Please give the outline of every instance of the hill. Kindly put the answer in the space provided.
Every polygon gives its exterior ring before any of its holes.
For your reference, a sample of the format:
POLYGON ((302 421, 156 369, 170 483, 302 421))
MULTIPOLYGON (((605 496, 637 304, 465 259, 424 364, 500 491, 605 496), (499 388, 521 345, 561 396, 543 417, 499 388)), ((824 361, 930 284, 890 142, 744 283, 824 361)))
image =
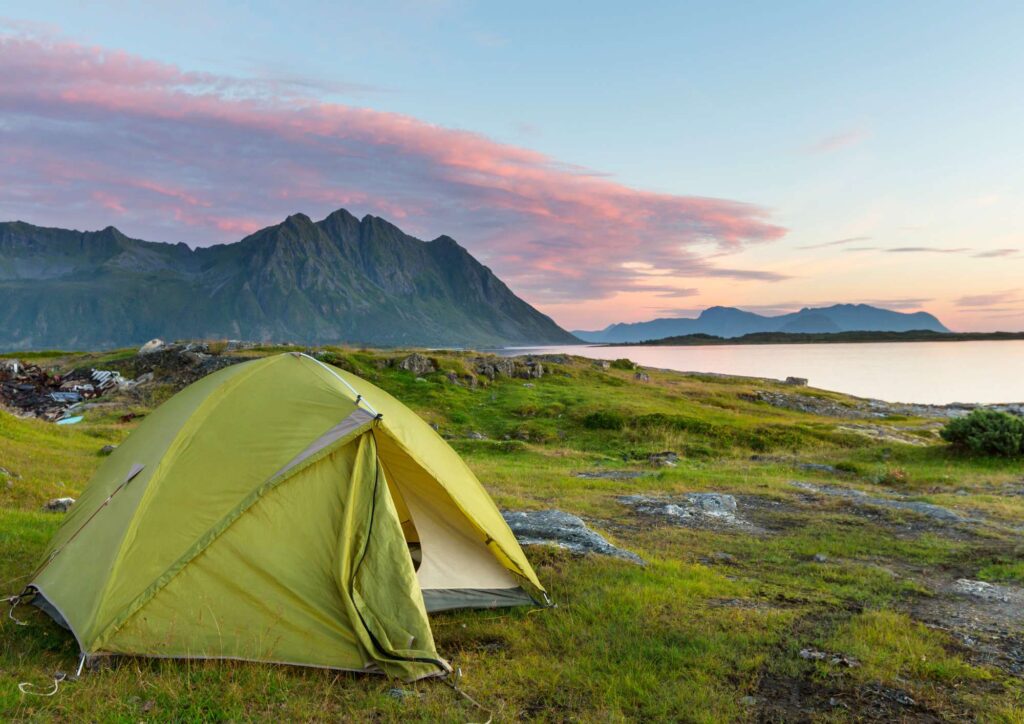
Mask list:
POLYGON ((949 331, 937 318, 926 312, 903 313, 863 304, 840 304, 821 308, 804 308, 796 312, 775 316, 767 316, 730 307, 717 306, 706 309, 696 318, 661 318, 645 322, 613 324, 601 330, 591 331, 581 330, 572 332, 583 341, 595 343, 614 343, 637 342, 684 335, 703 334, 729 338, 756 333, 774 332, 795 333, 832 333, 854 331, 900 332, 922 330, 941 332, 949 331))
POLYGON ((888 332, 860 331, 821 333, 766 332, 746 334, 738 337, 721 337, 705 334, 691 334, 637 342, 621 343, 626 346, 703 346, 726 345, 789 344, 868 343, 891 342, 926 342, 1005 341, 1024 339, 1024 332, 960 333, 947 333, 925 330, 913 330, 904 332, 888 332))
POLYGON ((449 236, 426 242, 413 238, 383 219, 369 215, 360 220, 343 209, 316 223, 301 213, 231 244, 192 249, 184 244, 155 243, 131 238, 112 227, 93 232, 43 228, 20 222, 0 223, 0 349, 105 348, 138 344, 152 338, 223 338, 302 343, 356 343, 377 345, 488 346, 571 343, 578 340, 521 299, 449 236))

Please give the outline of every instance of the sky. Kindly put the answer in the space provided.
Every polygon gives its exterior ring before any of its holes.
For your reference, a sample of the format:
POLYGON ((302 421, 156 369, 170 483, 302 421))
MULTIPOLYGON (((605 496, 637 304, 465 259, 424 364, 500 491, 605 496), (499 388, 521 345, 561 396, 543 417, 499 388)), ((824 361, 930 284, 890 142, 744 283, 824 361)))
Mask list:
POLYGON ((0 219, 79 229, 115 227, 136 238, 202 245, 231 242, 298 211, 319 219, 338 208, 383 217, 423 240, 449 234, 526 299, 568 329, 595 329, 616 322, 689 315, 716 304, 772 314, 840 302, 865 302, 903 311, 928 310, 956 331, 1024 330, 1024 4, 1017 2, 700 3, 379 1, 374 3, 205 1, 189 10, 180 2, 98 3, 6 0, 0 17, 0 219))

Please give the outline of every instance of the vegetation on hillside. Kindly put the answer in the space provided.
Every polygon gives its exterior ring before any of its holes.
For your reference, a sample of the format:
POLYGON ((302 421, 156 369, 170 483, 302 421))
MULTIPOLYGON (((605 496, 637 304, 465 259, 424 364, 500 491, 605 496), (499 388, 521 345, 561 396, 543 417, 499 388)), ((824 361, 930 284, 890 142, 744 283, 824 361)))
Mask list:
MULTIPOLYGON (((644 557, 645 566, 545 546, 526 550, 558 607, 445 613, 431 616, 439 651, 464 671, 463 687, 500 721, 645 720, 704 721, 906 719, 1024 721, 1024 641, 1020 610, 951 593, 958 578, 990 581, 1014 595, 1024 581, 1020 528, 1024 515, 1019 463, 997 457, 963 456, 939 439, 934 421, 897 417, 870 422, 913 444, 868 434, 847 418, 832 418, 766 404, 756 392, 790 393, 791 389, 760 380, 697 376, 649 370, 646 382, 625 364, 608 366, 574 357, 543 358, 544 376, 528 379, 477 375, 474 353, 429 352, 436 371, 418 376, 388 363, 403 353, 327 347, 321 357, 367 378, 410 405, 452 442, 503 509, 561 509, 579 515, 611 541, 644 557), (732 494, 748 527, 728 528, 708 519, 684 524, 638 513, 618 499, 625 495, 670 496, 711 491, 732 494), (874 500, 926 503, 960 515, 946 521, 902 508, 880 507, 836 491, 859 491, 874 500), (679 455, 675 467, 651 464, 665 450, 679 455), (578 473, 642 472, 626 480, 578 473), (986 619, 997 628, 967 629, 965 621, 986 619)), ((78 653, 73 638, 39 612, 18 608, 24 628, 5 618, 0 633, 0 720, 286 720, 477 721, 482 714, 436 680, 410 684, 336 672, 238 662, 123 659, 66 684, 52 699, 22 696, 17 682, 46 685, 55 670, 72 671, 78 653)), ((142 415, 175 392, 175 383, 158 380, 86 411, 82 424, 61 427, 0 412, 0 595, 16 593, 61 519, 40 509, 49 498, 78 494, 101 459, 100 447, 122 441, 138 422, 120 422, 126 411, 142 415)), ((61 366, 134 364, 131 351, 106 355, 44 356, 37 363, 61 366)), ((844 405, 844 396, 802 387, 801 393, 844 405)), ((280 348, 244 352, 258 356, 280 348)))

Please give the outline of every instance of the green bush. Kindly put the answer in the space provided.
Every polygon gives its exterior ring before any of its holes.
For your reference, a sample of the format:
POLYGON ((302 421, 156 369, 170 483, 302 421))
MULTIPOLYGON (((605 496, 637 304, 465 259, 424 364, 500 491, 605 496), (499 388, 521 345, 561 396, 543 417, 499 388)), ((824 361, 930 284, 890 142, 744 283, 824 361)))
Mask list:
POLYGON ((621 430, 625 425, 625 417, 620 413, 610 410, 594 411, 586 415, 582 421, 584 427, 589 429, 612 430, 621 430))
POLYGON ((629 371, 636 369, 636 364, 627 358, 622 358, 614 360, 610 364, 610 368, 629 371))
POLYGON ((977 454, 1010 457, 1024 454, 1024 420, 1006 413, 985 409, 976 409, 967 416, 950 420, 941 431, 941 437, 955 447, 977 454))

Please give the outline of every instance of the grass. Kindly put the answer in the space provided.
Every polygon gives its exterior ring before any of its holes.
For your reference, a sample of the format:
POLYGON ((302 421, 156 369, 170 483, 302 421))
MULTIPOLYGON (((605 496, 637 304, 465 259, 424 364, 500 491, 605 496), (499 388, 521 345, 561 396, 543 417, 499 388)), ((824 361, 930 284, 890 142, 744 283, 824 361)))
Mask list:
MULTIPOLYGON (((398 352, 328 348, 327 359, 378 384, 411 406, 452 441, 502 508, 558 508, 580 515, 608 538, 646 558, 645 568, 609 558, 577 557, 553 548, 530 548, 527 553, 558 605, 557 609, 451 612, 431 617, 440 653, 465 671, 464 687, 500 720, 632 720, 739 721, 756 719, 778 683, 798 679, 852 693, 875 681, 913 693, 939 718, 1023 720, 1021 680, 953 645, 948 635, 910 619, 908 602, 930 595, 939 577, 974 577, 1011 583, 1024 580, 1018 537, 1010 532, 1024 517, 1024 502, 999 493, 1019 479, 1019 468, 1006 461, 958 457, 933 437, 922 447, 879 442, 835 429, 846 421, 776 408, 750 399, 755 390, 793 391, 756 380, 675 374, 651 369, 644 383, 625 362, 604 369, 579 357, 544 363, 546 374, 540 379, 475 378, 471 353, 429 352, 439 370, 422 380, 385 363, 398 352), (735 495, 760 532, 678 527, 639 518, 615 499, 627 493, 674 494, 713 490, 735 495), (858 509, 842 498, 807 501, 791 480, 856 487, 876 495, 904 495, 990 518, 991 525, 953 532, 908 514, 858 509), (847 653, 863 663, 851 670, 801 660, 797 651, 809 644, 847 653), (631 480, 577 478, 576 471, 629 468, 646 474, 631 480), (676 468, 654 467, 648 456, 669 449, 682 457, 676 468), (833 464, 839 474, 800 469, 797 463, 833 464)), ((45 685, 54 671, 75 667, 75 641, 38 612, 18 609, 31 625, 0 627, 0 718, 19 720, 278 720, 477 721, 481 713, 437 681, 408 684, 333 672, 249 663, 126 659, 65 686, 53 699, 23 697, 16 688, 21 680, 45 685), (387 694, 394 687, 407 693, 399 699, 387 694)), ((16 593, 62 516, 39 512, 48 498, 78 494, 99 462, 102 445, 119 443, 139 422, 119 422, 126 409, 143 413, 174 391, 156 384, 139 397, 118 397, 114 406, 89 410, 82 424, 62 427, 0 414, 0 594, 16 593)), ((128 352, 99 354, 46 353, 38 362, 63 367, 126 361, 128 352)), ((910 428, 924 421, 902 418, 877 424, 910 428)), ((800 390, 845 404, 841 394, 800 390)), ((822 710, 821 719, 844 718, 842 711, 822 710)), ((270 347, 245 352, 253 356, 279 351, 270 347)), ((795 708, 785 718, 806 716, 795 708)))

